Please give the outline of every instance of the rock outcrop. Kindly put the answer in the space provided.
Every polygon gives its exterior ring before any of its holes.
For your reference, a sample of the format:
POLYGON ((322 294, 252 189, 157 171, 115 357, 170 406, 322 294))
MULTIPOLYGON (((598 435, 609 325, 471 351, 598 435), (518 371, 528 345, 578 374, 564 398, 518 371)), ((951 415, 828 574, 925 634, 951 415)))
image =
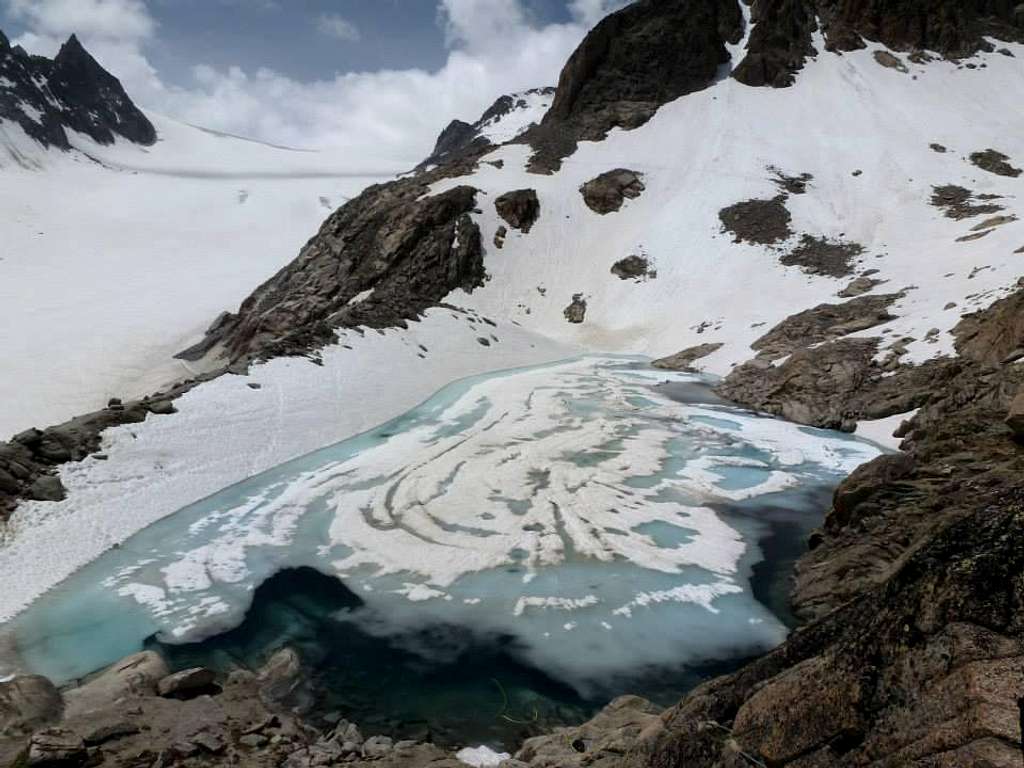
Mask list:
POLYGON ((535 189, 521 189, 506 193, 495 199, 495 207, 498 214, 509 226, 527 234, 540 216, 540 205, 535 189))
POLYGON ((461 185, 436 195, 427 195, 431 181, 444 177, 440 171, 371 187, 331 215, 296 258, 244 301, 237 313, 224 315, 210 330, 202 343, 179 354, 186 359, 197 359, 212 352, 222 360, 234 362, 285 355, 308 355, 335 339, 335 328, 362 326, 377 328, 403 325, 459 287, 470 292, 484 280, 483 251, 480 230, 469 214, 476 210, 477 189, 461 185))
POLYGON ((150 122, 129 98, 118 80, 99 65, 73 34, 52 60, 27 54, 21 47, 12 47, 6 37, 0 32, 0 119, 17 123, 27 135, 44 145, 67 150, 71 148, 67 130, 83 134, 102 144, 111 144, 117 137, 148 146, 156 141, 156 131, 150 122))
POLYGON ((629 280, 640 281, 648 279, 653 279, 657 277, 657 271, 653 269, 649 260, 644 256, 634 254, 619 260, 612 265, 610 272, 621 280, 629 280))
POLYGON ((736 203, 721 210, 718 215, 724 231, 732 235, 735 243, 748 243, 762 245, 773 245, 786 240, 793 235, 791 226, 792 217, 786 205, 787 196, 783 194, 770 199, 752 199, 736 203))
POLYGON ((743 18, 737 0, 640 0, 600 21, 574 52, 562 71, 553 103, 540 125, 525 133, 523 139, 536 150, 529 168, 538 173, 552 173, 560 167, 561 159, 573 153, 579 140, 602 140, 612 128, 634 129, 648 121, 663 104, 712 84, 729 55, 726 44, 739 42, 743 33, 743 18))
POLYGON ((144 421, 150 414, 163 415, 176 412, 172 401, 208 377, 201 376, 140 400, 123 403, 113 398, 106 408, 45 429, 30 429, 16 435, 7 442, 0 442, 0 523, 5 522, 21 500, 58 501, 65 497, 65 490, 55 470, 64 463, 81 461, 100 452, 102 432, 111 427, 144 421))
POLYGON ((607 214, 620 210, 625 200, 638 198, 645 189, 640 173, 628 169, 618 168, 601 174, 583 184, 580 189, 584 201, 589 208, 599 214, 607 214))
POLYGON ((585 319, 587 308, 587 302, 583 294, 574 294, 570 303, 562 312, 567 321, 572 324, 582 324, 585 319))
POLYGON ((672 355, 654 360, 651 364, 656 368, 678 371, 693 371, 693 365, 696 361, 714 353, 724 345, 720 343, 707 343, 690 347, 672 355))
POLYGON ((994 174, 1013 178, 1017 178, 1022 174, 1022 170, 1012 165, 1008 156, 994 149, 986 149, 988 150, 972 153, 970 157, 971 162, 977 167, 994 174))
POLYGON ((815 54, 811 37, 820 28, 829 51, 849 51, 865 47, 867 41, 878 42, 894 50, 918 53, 929 50, 954 59, 969 56, 981 50, 994 50, 985 37, 1019 41, 1024 31, 1024 15, 1014 3, 1000 0, 797 0, 754 0, 752 8, 752 28, 746 55, 733 72, 733 77, 750 86, 786 87, 792 84, 808 57, 815 54))

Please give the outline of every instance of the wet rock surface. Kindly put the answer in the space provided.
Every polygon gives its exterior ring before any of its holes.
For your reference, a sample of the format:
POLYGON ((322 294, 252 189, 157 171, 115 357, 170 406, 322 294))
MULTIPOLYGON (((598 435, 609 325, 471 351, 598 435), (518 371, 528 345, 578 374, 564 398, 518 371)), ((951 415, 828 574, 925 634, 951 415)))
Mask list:
POLYGON ((509 226, 527 234, 540 216, 540 205, 535 189, 522 189, 506 193, 495 199, 495 207, 498 214, 509 226))
POLYGON ((117 136, 142 145, 152 145, 157 139, 154 127, 127 95, 118 80, 99 65, 73 34, 62 46, 54 59, 30 55, 20 47, 13 47, 0 31, 0 79, 10 85, 0 88, 0 119, 13 121, 28 135, 43 145, 69 150, 68 130, 84 134, 101 144, 111 144, 117 136))
POLYGON ((603 173, 582 185, 580 191, 587 206, 596 213, 607 214, 620 210, 625 200, 638 198, 643 192, 645 188, 642 179, 642 175, 635 171, 621 168, 603 173))

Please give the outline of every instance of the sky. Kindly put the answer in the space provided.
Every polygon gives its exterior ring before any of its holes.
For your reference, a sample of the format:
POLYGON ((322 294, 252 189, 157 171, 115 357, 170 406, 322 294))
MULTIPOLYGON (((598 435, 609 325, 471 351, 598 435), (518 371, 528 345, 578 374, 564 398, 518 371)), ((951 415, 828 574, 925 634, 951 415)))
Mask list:
POLYGON ((0 0, 0 29, 32 53, 52 56, 71 33, 76 33, 90 52, 121 81, 134 100, 146 109, 204 127, 288 146, 336 150, 362 159, 373 156, 389 167, 406 168, 427 155, 438 133, 453 117, 473 122, 499 95, 554 83, 565 60, 594 23, 629 0, 0 0))

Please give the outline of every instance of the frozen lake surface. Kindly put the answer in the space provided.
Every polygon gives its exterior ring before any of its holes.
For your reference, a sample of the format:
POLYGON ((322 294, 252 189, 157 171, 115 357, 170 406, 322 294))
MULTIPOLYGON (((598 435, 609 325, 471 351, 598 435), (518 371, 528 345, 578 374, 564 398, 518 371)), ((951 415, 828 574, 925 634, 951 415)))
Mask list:
POLYGON ((393 724, 424 721, 437 730, 435 712, 465 724, 443 726, 455 737, 501 739, 534 720, 570 720, 617 693, 638 692, 667 700, 693 684, 701 674, 777 645, 787 634, 778 593, 787 560, 824 512, 821 493, 880 450, 864 440, 758 416, 720 403, 698 376, 655 371, 636 359, 588 357, 550 365, 492 373, 453 383, 398 419, 233 485, 156 523, 82 569, 7 625, 4 632, 20 666, 62 681, 78 677, 148 645, 159 645, 178 664, 254 663, 283 644, 293 644, 319 670, 330 704, 353 716, 385 713, 393 724))

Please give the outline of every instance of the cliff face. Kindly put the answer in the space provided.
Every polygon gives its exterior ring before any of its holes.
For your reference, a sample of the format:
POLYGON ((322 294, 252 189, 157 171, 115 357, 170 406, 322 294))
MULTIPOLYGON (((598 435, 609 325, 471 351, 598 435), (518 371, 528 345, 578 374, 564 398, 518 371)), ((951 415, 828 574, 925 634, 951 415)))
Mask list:
POLYGON ((150 145, 156 141, 156 133, 151 123, 130 99, 117 79, 101 67, 73 34, 52 60, 27 54, 22 48, 11 46, 7 38, 0 32, 0 119, 15 122, 32 138, 44 145, 66 150, 71 148, 67 133, 68 129, 83 134, 102 144, 112 144, 117 136, 139 144, 150 145))
POLYGON ((308 354, 334 339, 334 328, 365 326, 379 328, 404 324, 457 288, 470 291, 484 281, 483 254, 479 229, 469 216, 476 206, 476 189, 463 185, 434 196, 424 196, 429 188, 424 176, 374 186, 333 214, 293 261, 255 291, 234 314, 224 314, 209 331, 203 342, 179 355, 186 359, 197 359, 214 349, 229 362, 296 354, 308 354))
POLYGON ((747 85, 782 87, 791 85, 808 56, 813 55, 812 34, 817 31, 819 19, 828 51, 847 51, 865 47, 865 41, 878 42, 891 49, 924 55, 937 54, 951 58, 967 57, 981 50, 991 50, 991 44, 983 38, 989 36, 1009 40, 1020 40, 1024 26, 1024 9, 1008 0, 815 0, 754 0, 752 7, 753 28, 746 55, 732 75, 747 85))
POLYGON ((743 18, 738 0, 662 0, 642 0, 602 20, 574 52, 561 72, 554 100, 541 125, 524 137, 536 151, 531 168, 544 174, 558 169, 561 159, 574 152, 577 140, 602 140, 611 128, 633 129, 648 121, 662 104, 711 85, 729 59, 726 43, 738 43, 743 36, 743 18))

